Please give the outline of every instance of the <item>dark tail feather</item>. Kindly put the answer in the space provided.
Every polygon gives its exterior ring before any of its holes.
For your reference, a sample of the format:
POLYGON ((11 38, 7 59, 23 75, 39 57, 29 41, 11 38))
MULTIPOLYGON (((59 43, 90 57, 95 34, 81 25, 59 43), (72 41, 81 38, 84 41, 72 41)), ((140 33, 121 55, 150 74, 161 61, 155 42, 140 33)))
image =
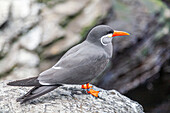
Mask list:
POLYGON ((31 78, 20 80, 15 81, 11 82, 10 82, 6 85, 15 86, 40 86, 41 85, 37 79, 37 77, 32 77, 34 78, 31 78))
POLYGON ((55 89, 60 86, 62 85, 57 85, 59 86, 36 86, 33 88, 27 93, 21 97, 17 99, 17 102, 20 102, 21 104, 26 102, 27 101, 34 99, 43 95, 55 89))

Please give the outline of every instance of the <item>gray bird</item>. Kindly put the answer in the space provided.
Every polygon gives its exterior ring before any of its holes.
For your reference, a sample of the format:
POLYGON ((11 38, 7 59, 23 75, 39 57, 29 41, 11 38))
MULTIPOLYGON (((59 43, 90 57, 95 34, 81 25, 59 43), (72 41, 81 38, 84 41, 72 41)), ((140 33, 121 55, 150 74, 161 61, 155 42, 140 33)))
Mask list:
POLYGON ((13 86, 26 86, 24 87, 35 86, 30 91, 21 97, 17 99, 17 101, 23 103, 29 100, 34 99, 47 93, 55 89, 64 84, 81 84, 83 89, 87 89, 87 92, 91 94, 96 97, 98 97, 98 95, 99 91, 92 90, 92 86, 89 86, 89 82, 97 76, 101 74, 104 70, 109 61, 109 60, 112 56, 113 48, 112 41, 113 37, 118 36, 130 35, 128 33, 121 31, 116 31, 114 30, 110 27, 106 25, 100 25, 95 27, 88 33, 88 34, 85 41, 73 47, 65 53, 57 63, 52 67, 39 74, 39 75, 40 76, 31 78, 10 82, 9 81, 8 85, 13 86), (82 85, 82 84, 86 84, 87 85, 82 85))

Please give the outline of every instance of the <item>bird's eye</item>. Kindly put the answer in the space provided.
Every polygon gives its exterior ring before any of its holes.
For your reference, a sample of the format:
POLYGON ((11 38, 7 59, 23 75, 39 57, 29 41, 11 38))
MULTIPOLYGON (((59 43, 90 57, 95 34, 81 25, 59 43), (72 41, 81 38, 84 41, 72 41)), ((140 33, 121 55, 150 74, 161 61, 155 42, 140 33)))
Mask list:
POLYGON ((114 31, 108 31, 107 34, 113 34, 114 31))

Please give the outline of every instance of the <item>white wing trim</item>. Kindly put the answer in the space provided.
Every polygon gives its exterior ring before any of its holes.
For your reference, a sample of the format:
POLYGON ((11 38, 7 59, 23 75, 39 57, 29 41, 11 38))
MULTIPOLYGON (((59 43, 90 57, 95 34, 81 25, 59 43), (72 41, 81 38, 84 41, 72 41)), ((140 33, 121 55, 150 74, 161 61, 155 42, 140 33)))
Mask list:
POLYGON ((64 69, 61 67, 56 67, 54 66, 51 68, 56 69, 64 69))
POLYGON ((45 83, 40 81, 38 82, 42 85, 51 85, 53 84, 47 83, 45 83))

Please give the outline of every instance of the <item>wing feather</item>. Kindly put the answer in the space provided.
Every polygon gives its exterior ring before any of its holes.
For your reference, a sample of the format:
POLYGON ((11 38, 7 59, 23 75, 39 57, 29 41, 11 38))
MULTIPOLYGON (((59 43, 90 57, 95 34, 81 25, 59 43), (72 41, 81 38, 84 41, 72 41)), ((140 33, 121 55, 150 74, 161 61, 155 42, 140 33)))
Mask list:
POLYGON ((92 44, 91 45, 86 43, 79 45, 74 48, 73 48, 66 53, 59 61, 58 63, 53 66, 62 68, 58 69, 51 68, 41 73, 38 78, 39 81, 44 83, 48 83, 55 84, 53 83, 61 84, 59 83, 70 84, 77 84, 86 82, 90 82, 88 81, 91 80, 97 75, 103 71, 106 66, 107 62, 108 64, 108 60, 106 57, 105 52, 98 50, 99 49, 92 44))

